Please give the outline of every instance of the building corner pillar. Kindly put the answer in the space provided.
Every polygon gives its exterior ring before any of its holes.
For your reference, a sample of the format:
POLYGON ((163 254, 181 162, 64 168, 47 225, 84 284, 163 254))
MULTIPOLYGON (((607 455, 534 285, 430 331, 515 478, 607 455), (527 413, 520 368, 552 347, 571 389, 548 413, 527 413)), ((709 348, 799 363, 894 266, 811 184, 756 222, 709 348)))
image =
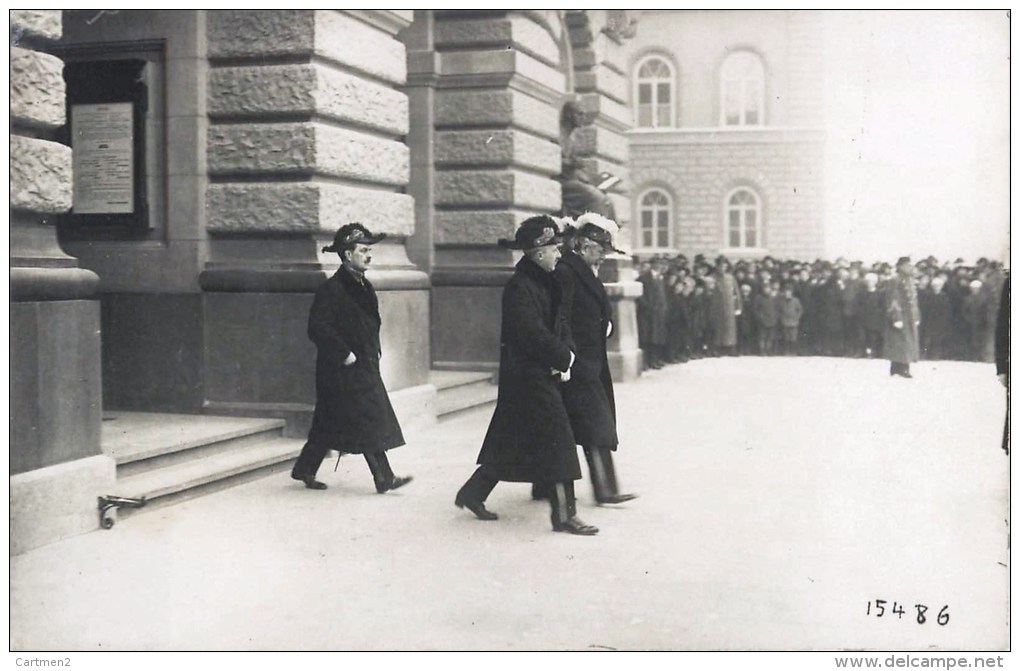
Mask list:
POLYGON ((103 455, 100 440, 102 418, 98 276, 78 266, 78 260, 62 251, 56 236, 56 219, 72 206, 71 148, 56 141, 57 131, 66 123, 63 61, 46 51, 63 35, 61 10, 19 10, 11 12, 12 35, 11 60, 10 318, 11 322, 10 553, 15 554, 99 527, 96 497, 113 491, 114 461, 103 455))

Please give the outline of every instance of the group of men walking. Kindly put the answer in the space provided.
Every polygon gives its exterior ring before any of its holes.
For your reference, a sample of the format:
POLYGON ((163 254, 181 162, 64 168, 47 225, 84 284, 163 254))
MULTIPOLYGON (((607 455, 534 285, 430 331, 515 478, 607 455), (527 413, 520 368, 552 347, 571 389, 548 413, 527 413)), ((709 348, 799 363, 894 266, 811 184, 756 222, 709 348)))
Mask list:
MULTIPOLYGON (((500 481, 533 483, 533 497, 550 501, 552 529, 578 535, 595 535, 599 530, 578 518, 573 482, 581 477, 576 445, 582 445, 598 504, 619 504, 636 497, 619 491, 612 455, 618 444, 613 388, 605 347, 614 330, 610 301, 597 273, 607 251, 617 251, 612 244, 617 224, 595 213, 586 213, 573 222, 540 215, 523 221, 512 240, 500 239, 499 246, 524 252, 503 292, 498 399, 477 460, 477 469, 455 495, 455 504, 487 522, 499 517, 485 507, 486 498, 500 481)), ((308 440, 290 475, 310 489, 326 489, 315 475, 328 450, 364 454, 379 494, 406 485, 412 478, 394 476, 385 452, 405 443, 379 373, 380 319, 375 292, 364 273, 371 261, 371 246, 384 238, 353 222, 339 229, 332 245, 322 250, 339 254, 342 267, 316 292, 309 319, 308 335, 317 347, 315 414, 308 440)))

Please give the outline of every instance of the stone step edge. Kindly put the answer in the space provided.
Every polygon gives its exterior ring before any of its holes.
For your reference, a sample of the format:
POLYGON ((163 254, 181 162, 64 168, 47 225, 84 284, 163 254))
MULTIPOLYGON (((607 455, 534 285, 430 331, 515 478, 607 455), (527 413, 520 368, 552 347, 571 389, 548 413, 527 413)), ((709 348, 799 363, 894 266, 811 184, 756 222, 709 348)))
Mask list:
POLYGON ((498 396, 498 387, 487 383, 483 386, 476 382, 477 390, 472 390, 468 388, 457 390, 461 393, 445 395, 437 397, 436 406, 436 415, 440 417, 463 410, 490 403, 495 402, 498 396), (465 395, 464 391, 474 391, 465 395))
MULTIPOLYGON (((436 389, 440 393, 460 387, 471 385, 481 382, 492 383, 493 375, 491 372, 480 371, 476 372, 468 371, 437 371, 446 374, 440 375, 430 375, 429 381, 436 389)), ((437 372, 433 370, 433 374, 437 372)))
POLYGON ((204 436, 179 442, 159 444, 121 457, 114 457, 117 465, 129 464, 165 455, 231 441, 252 436, 263 433, 267 434, 283 430, 286 425, 286 421, 282 419, 253 419, 251 425, 243 428, 209 434, 204 436))
POLYGON ((281 438, 264 443, 198 460, 154 470, 118 480, 115 487, 116 495, 132 498, 145 496, 147 500, 157 499, 220 480, 224 480, 246 472, 256 470, 297 457, 303 444, 302 440, 281 438))

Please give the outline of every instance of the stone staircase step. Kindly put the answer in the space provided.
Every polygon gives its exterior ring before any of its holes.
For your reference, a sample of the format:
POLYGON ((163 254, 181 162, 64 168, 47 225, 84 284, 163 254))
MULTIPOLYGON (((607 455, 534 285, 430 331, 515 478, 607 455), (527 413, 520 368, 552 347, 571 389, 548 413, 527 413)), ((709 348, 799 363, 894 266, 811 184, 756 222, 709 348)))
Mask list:
POLYGON ((167 504, 206 494, 276 472, 288 470, 300 452, 303 441, 296 439, 277 438, 231 450, 216 453, 203 457, 118 479, 115 494, 119 496, 134 498, 146 497, 146 506, 138 509, 121 508, 118 512, 120 518, 167 504))
POLYGON ((436 411, 438 419, 447 418, 458 412, 494 402, 498 394, 498 387, 493 382, 493 374, 488 372, 440 371, 430 371, 430 383, 437 388, 436 411))
POLYGON ((205 459, 217 453, 229 451, 281 437, 285 423, 282 419, 273 419, 129 412, 112 412, 106 414, 102 427, 103 451, 117 462, 118 478, 125 478, 198 459, 205 459))

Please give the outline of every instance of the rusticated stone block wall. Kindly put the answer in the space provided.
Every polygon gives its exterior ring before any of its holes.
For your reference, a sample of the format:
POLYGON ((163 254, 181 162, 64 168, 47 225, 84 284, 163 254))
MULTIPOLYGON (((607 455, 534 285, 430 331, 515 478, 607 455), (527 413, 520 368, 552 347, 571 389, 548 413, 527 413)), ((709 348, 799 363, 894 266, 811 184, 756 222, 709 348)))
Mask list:
POLYGON ((47 52, 63 34, 61 10, 11 10, 10 93, 10 353, 10 554, 14 554, 98 527, 95 498, 112 490, 114 462, 100 453, 101 393, 98 301, 93 300, 98 282, 95 274, 77 267, 77 260, 62 251, 56 239, 55 217, 69 209, 72 201, 72 148, 55 141, 57 131, 65 123, 65 90, 61 59, 47 52))
POLYGON ((434 246, 432 313, 433 365, 443 368, 494 368, 499 357, 499 295, 514 260, 510 253, 495 246, 498 238, 512 238, 519 222, 538 213, 557 213, 563 204, 560 184, 555 177, 560 173, 559 112, 569 88, 567 43, 564 23, 555 11, 520 12, 466 10, 434 12, 432 68, 435 92, 433 109, 434 197, 432 241, 434 246))
POLYGON ((39 49, 61 37, 61 12, 57 10, 11 11, 12 45, 10 55, 10 108, 11 124, 10 147, 10 203, 12 209, 23 213, 36 223, 46 222, 52 225, 52 216, 70 209, 72 186, 71 148, 52 140, 53 134, 65 122, 65 85, 62 75, 63 61, 39 49))
MULTIPOLYGON (((457 11, 437 13, 435 23, 435 47, 439 60, 435 110, 436 236, 438 245, 493 246, 497 237, 512 236, 516 223, 532 214, 557 212, 561 205, 561 191, 554 177, 559 173, 561 156, 558 141, 558 113, 566 83, 556 31, 561 29, 553 14, 457 11), (476 230, 463 224, 473 214, 480 223, 476 230), (497 216, 507 212, 514 213, 509 217, 497 216)), ((443 254, 436 250, 441 266, 443 254)))
MULTIPOLYGON (((633 125, 629 102, 629 82, 626 72, 625 38, 614 21, 619 11, 603 10, 573 10, 565 13, 573 52, 574 88, 581 106, 590 117, 591 125, 579 132, 578 153, 582 156, 586 171, 594 177, 604 172, 612 173, 624 180, 610 192, 620 226, 626 226, 630 219, 628 166, 629 148, 625 134, 633 125)), ((625 231, 620 237, 625 242, 629 236, 625 231)))
POLYGON ((298 10, 250 11, 209 11, 206 18, 209 62, 206 150, 209 184, 205 194, 209 256, 202 273, 205 356, 205 407, 215 411, 287 417, 290 432, 307 430, 314 401, 314 348, 307 339, 307 311, 317 287, 337 268, 339 257, 319 251, 342 225, 355 221, 390 237, 376 248, 369 276, 379 294, 387 389, 426 398, 435 391, 428 384, 428 337, 406 335, 427 333, 429 314, 428 276, 411 265, 404 246, 416 229, 415 201, 409 193, 411 154, 407 141, 410 125, 406 48, 397 35, 411 23, 414 13, 379 10, 298 10))
POLYGON ((213 235, 311 234, 326 237, 348 221, 360 221, 372 229, 403 238, 414 230, 413 199, 402 191, 409 181, 409 149, 402 139, 408 132, 408 98, 397 88, 406 81, 405 50, 394 34, 409 22, 409 16, 391 12, 350 13, 327 10, 245 11, 210 11, 207 21, 208 50, 211 66, 208 88, 210 126, 208 133, 208 168, 211 181, 207 193, 208 232, 213 235))

